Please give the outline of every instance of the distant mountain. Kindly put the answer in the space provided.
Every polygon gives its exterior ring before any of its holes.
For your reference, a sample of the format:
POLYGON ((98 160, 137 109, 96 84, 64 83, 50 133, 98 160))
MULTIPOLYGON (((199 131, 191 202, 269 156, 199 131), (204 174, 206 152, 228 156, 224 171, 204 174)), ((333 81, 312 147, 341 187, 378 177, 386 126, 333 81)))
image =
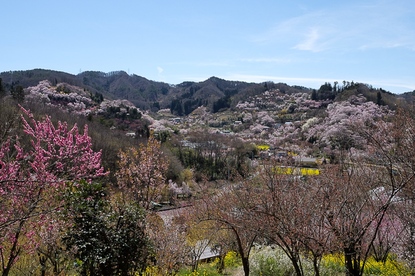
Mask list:
POLYGON ((109 99, 127 99, 141 109, 155 111, 159 109, 169 108, 177 115, 187 115, 197 108, 203 105, 215 112, 236 105, 238 101, 273 88, 277 88, 284 92, 291 93, 298 92, 306 88, 298 87, 291 87, 285 84, 263 83, 249 83, 237 81, 228 81, 216 77, 212 77, 202 82, 184 82, 180 84, 174 85, 161 82, 152 81, 136 75, 129 75, 123 71, 116 71, 107 73, 95 71, 87 71, 74 75, 63 72, 41 69, 35 69, 24 71, 11 71, 0 73, 0 77, 6 86, 19 85, 23 86, 24 88, 37 85, 41 80, 48 80, 54 85, 61 83, 65 83, 83 88, 93 94, 98 93, 109 99))
POLYGON ((121 71, 106 73, 94 71, 88 71, 75 75, 57 71, 38 69, 25 71, 14 71, 4 72, 0 74, 4 84, 9 86, 16 85, 20 85, 24 87, 34 86, 43 80, 48 80, 54 85, 61 83, 66 83, 70 85, 78 86, 94 94, 98 93, 102 94, 105 98, 112 99, 128 99, 138 107, 145 109, 149 109, 154 102, 160 101, 163 97, 158 97, 158 94, 164 93, 165 95, 171 87, 167 84, 158 82, 150 81, 144 78, 134 75, 129 75, 125 72, 121 71))
POLYGON ((368 100, 393 107, 399 105, 403 102, 413 102, 415 93, 409 92, 402 95, 396 95, 381 89, 375 89, 366 84, 343 82, 343 85, 325 83, 317 90, 299 86, 290 86, 286 84, 269 82, 259 83, 250 83, 238 81, 228 81, 216 77, 212 77, 202 82, 185 82, 175 85, 154 81, 135 75, 130 75, 123 71, 116 71, 107 73, 96 71, 86 71, 76 75, 57 71, 41 69, 23 71, 11 71, 0 73, 0 77, 8 90, 13 86, 19 85, 25 87, 34 86, 43 80, 47 80, 53 85, 64 83, 79 87, 92 95, 101 95, 108 99, 126 99, 142 110, 150 110, 154 111, 167 108, 171 110, 173 114, 180 116, 189 114, 194 110, 202 105, 206 107, 212 112, 216 112, 236 106, 239 102, 243 102, 249 97, 253 97, 266 91, 276 89, 285 94, 306 93, 318 100, 330 99, 334 101, 347 99, 350 95, 363 94, 368 100))

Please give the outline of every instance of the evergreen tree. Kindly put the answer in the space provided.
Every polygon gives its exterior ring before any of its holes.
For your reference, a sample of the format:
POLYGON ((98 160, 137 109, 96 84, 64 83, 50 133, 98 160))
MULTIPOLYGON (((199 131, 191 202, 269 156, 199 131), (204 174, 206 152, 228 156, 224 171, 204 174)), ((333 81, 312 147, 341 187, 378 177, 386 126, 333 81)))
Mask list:
POLYGON ((136 275, 135 273, 143 270, 146 266, 149 253, 149 243, 145 231, 145 214, 143 209, 136 204, 129 203, 127 204, 117 200, 109 200, 106 189, 100 183, 90 183, 82 181, 75 184, 69 184, 64 196, 65 206, 64 214, 66 219, 72 220, 71 226, 63 240, 66 245, 71 249, 75 249, 74 257, 81 261, 81 275, 120 275, 124 276, 131 275, 136 275))
POLYGON ((180 100, 176 99, 171 102, 170 109, 172 114, 177 114, 175 115, 181 116, 183 115, 183 111, 182 102, 180 100))
POLYGON ((376 103, 379 105, 383 105, 385 104, 382 98, 381 92, 379 90, 377 93, 377 98, 376 103))
POLYGON ((25 95, 24 94, 24 90, 22 86, 20 85, 19 85, 15 87, 13 86, 11 90, 11 94, 14 100, 15 100, 19 103, 22 103, 24 100, 25 95))
POLYGON ((3 85, 2 78, 0 78, 0 98, 4 97, 6 93, 6 91, 3 85))
POLYGON ((317 101, 318 99, 317 92, 314 88, 311 95, 311 100, 317 101))

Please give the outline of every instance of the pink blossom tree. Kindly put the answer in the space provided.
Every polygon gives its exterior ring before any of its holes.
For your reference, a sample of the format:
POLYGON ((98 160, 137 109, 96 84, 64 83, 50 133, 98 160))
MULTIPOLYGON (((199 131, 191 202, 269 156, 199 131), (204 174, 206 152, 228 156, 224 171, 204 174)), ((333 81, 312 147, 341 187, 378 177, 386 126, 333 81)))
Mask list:
POLYGON ((71 129, 66 123, 58 122, 56 128, 48 115, 43 120, 36 120, 30 111, 21 108, 23 113, 21 117, 24 137, 9 137, 0 147, 0 206, 1 210, 0 217, 0 246, 1 268, 3 275, 8 275, 12 266, 23 250, 34 250, 38 245, 35 241, 35 229, 40 225, 49 223, 44 218, 59 207, 59 201, 57 197, 61 187, 68 181, 77 181, 83 179, 88 181, 106 175, 101 164, 101 152, 93 152, 91 139, 88 135, 88 129, 86 125, 82 135, 75 124, 71 129), (23 138, 30 141, 26 144, 22 144, 23 138))
POLYGON ((119 169, 116 175, 117 177, 119 187, 126 199, 135 201, 146 210, 149 210, 152 206, 151 201, 160 201, 163 191, 166 187, 165 174, 168 168, 168 163, 161 149, 161 143, 152 136, 151 135, 146 144, 141 144, 138 148, 132 147, 124 151, 119 151, 119 157, 120 161, 118 163, 119 169))
POLYGON ((360 131, 356 131, 356 126, 368 129, 378 121, 391 113, 386 107, 381 107, 372 102, 364 102, 367 100, 363 97, 352 96, 349 101, 337 102, 329 105, 326 110, 327 116, 318 123, 314 123, 305 129, 305 136, 309 141, 313 141, 326 153, 334 151, 338 155, 343 155, 351 149, 360 149, 365 150, 367 145, 365 138, 361 135, 360 131))
POLYGON ((362 155, 346 156, 350 161, 346 166, 332 167, 326 167, 323 174, 316 178, 316 183, 326 188, 321 201, 316 197, 316 201, 326 202, 326 221, 328 229, 333 233, 339 250, 343 250, 347 275, 362 275, 369 256, 373 256, 378 260, 385 261, 399 240, 398 238, 405 235, 405 231, 414 220, 409 216, 405 216, 406 211, 412 212, 415 169, 414 151, 415 147, 415 121, 410 114, 398 112, 389 122, 377 121, 367 126, 363 122, 354 128, 357 135, 366 142, 366 153, 362 155))

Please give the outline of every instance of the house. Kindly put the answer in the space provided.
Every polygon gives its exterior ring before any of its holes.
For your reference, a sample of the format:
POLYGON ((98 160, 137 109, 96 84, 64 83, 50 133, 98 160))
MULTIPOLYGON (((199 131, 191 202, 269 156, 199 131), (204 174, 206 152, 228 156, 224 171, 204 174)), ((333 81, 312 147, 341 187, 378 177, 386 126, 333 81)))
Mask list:
POLYGON ((182 121, 180 117, 178 117, 170 119, 171 122, 175 124, 178 124, 182 122, 180 121, 182 121))
POLYGON ((219 252, 221 251, 219 250, 215 250, 215 248, 209 245, 209 241, 207 240, 202 240, 197 242, 195 247, 194 250, 195 253, 193 257, 199 262, 209 262, 220 256, 219 252))

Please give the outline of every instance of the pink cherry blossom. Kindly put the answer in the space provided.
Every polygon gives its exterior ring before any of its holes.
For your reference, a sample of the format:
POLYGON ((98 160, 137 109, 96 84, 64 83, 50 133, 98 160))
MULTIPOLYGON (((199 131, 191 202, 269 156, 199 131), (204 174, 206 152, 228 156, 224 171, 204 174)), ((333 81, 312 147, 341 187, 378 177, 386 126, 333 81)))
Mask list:
POLYGON ((23 113, 21 117, 24 134, 28 137, 11 137, 0 146, 0 209, 0 256, 7 261, 6 269, 10 267, 17 258, 21 248, 36 247, 33 239, 35 230, 39 226, 49 222, 39 219, 44 215, 54 211, 59 205, 57 198, 60 189, 67 181, 77 181, 83 179, 88 181, 107 175, 101 164, 101 152, 93 152, 91 139, 88 135, 88 129, 86 125, 82 134, 75 124, 71 129, 65 122, 58 122, 56 127, 48 116, 41 120, 36 120, 30 111, 21 108, 23 113), (4 243, 13 245, 10 250, 4 249, 4 243), (30 143, 21 144, 22 138, 28 138, 30 143), (27 239, 20 239, 24 234, 27 239))

